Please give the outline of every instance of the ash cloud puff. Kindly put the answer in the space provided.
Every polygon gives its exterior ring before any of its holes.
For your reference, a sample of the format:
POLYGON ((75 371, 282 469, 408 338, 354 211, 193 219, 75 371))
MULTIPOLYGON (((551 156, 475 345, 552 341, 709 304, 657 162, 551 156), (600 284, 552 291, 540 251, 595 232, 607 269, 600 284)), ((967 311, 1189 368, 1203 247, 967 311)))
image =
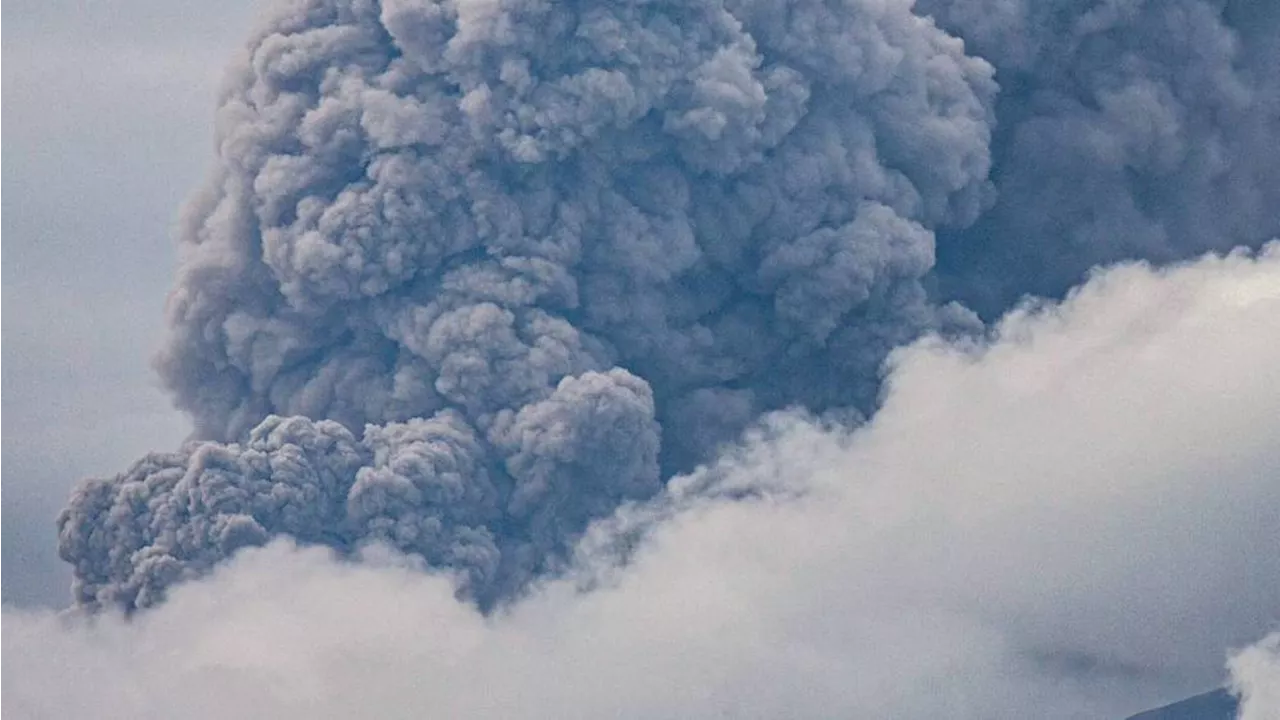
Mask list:
POLYGON ((219 104, 217 170, 184 215, 182 264, 168 310, 172 336, 156 365, 180 407, 192 413, 198 441, 175 454, 150 456, 119 477, 85 483, 59 520, 61 555, 76 567, 75 596, 84 605, 149 606, 176 580, 203 572, 238 547, 280 534, 348 550, 376 538, 460 573, 467 593, 485 602, 514 592, 534 573, 558 566, 576 534, 625 500, 654 494, 663 475, 705 459, 765 411, 799 403, 815 411, 871 406, 877 366, 889 349, 926 331, 974 327, 972 313, 930 303, 922 281, 933 265, 935 228, 970 224, 989 200, 989 144, 995 88, 991 67, 901 0, 828 3, 804 0, 591 3, 309 0, 279 5, 235 62, 219 104))
POLYGON ((620 370, 565 378, 548 398, 494 424, 507 469, 489 468, 491 452, 460 412, 447 409, 427 419, 367 426, 362 440, 337 422, 270 416, 252 430, 245 443, 193 442, 178 453, 149 455, 119 477, 82 483, 60 518, 60 551, 75 567, 75 601, 82 606, 150 607, 163 599, 168 585, 203 574, 241 547, 259 545, 283 533, 305 543, 354 547, 377 540, 437 567, 457 569, 461 591, 488 605, 503 591, 514 591, 512 575, 544 571, 593 517, 604 516, 623 500, 646 497, 656 491, 657 473, 653 404, 646 385, 620 370))

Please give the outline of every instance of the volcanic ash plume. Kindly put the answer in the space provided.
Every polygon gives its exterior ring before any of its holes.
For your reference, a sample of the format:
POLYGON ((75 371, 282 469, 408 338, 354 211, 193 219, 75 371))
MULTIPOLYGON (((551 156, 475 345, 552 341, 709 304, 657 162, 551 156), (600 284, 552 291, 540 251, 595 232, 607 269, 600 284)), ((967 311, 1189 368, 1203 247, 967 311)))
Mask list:
POLYGON ((970 224, 989 200, 989 146, 995 85, 990 66, 903 2, 809 0, 576 3, 392 0, 381 3, 335 0, 287 3, 256 33, 233 69, 218 114, 218 166, 189 211, 183 235, 185 256, 170 304, 171 340, 157 365, 202 438, 173 454, 152 454, 118 477, 84 483, 59 521, 62 556, 75 565, 77 603, 148 607, 176 580, 201 573, 236 549, 282 534, 347 550, 377 539, 460 575, 466 593, 486 604, 514 592, 534 573, 554 569, 590 520, 659 490, 663 473, 692 466, 767 410, 798 403, 818 412, 870 407, 878 365, 888 349, 925 331, 971 328, 970 312, 929 303, 921 281, 934 265, 933 228, 970 224))
POLYGON ((170 305, 171 339, 157 366, 194 424, 198 439, 174 454, 150 455, 121 476, 84 483, 59 521, 61 555, 75 565, 78 604, 148 607, 175 581, 203 573, 238 548, 282 535, 348 552, 378 540, 457 575, 463 593, 488 607, 560 566, 589 522, 661 490, 663 479, 708 459, 768 411, 794 406, 842 422, 875 410, 880 365, 889 350, 926 332, 961 333, 982 328, 976 315, 947 297, 994 314, 1026 292, 1061 292, 1094 263, 1135 256, 1164 261, 1237 244, 1258 245, 1280 231, 1280 97, 1278 12, 1246 3, 939 0, 598 0, 563 4, 529 0, 308 0, 283 4, 253 37, 232 70, 219 108, 217 171, 189 208, 182 236, 185 255, 170 305))

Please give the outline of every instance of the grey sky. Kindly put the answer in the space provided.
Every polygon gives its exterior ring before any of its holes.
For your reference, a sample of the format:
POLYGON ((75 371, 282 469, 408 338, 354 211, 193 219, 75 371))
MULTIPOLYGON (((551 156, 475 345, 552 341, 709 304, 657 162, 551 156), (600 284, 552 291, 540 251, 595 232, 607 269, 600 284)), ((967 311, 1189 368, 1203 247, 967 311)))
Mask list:
POLYGON ((9 420, 3 439, 3 601, 65 605, 69 576, 55 556, 54 518, 74 481, 85 475, 116 473, 147 450, 173 447, 186 432, 186 419, 173 411, 153 380, 149 359, 160 338, 163 303, 174 261, 170 229, 181 201, 197 184, 213 154, 212 121, 217 84, 226 61, 245 35, 252 16, 252 2, 208 3, 150 0, 83 3, 12 0, 4 9, 3 110, 9 132, 3 170, 3 408, 9 420))

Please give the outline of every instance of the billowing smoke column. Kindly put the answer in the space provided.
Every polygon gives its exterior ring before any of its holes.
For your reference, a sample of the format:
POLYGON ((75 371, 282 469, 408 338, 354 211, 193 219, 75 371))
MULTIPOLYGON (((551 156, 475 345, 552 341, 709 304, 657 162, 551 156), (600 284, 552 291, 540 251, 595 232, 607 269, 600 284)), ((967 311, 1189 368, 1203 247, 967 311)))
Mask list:
POLYGON ((767 409, 800 402, 816 409, 851 407, 873 398, 875 366, 890 347, 921 332, 971 321, 963 311, 932 307, 920 283, 933 264, 933 226, 973 222, 987 197, 992 70, 903 2, 678 2, 548 3, 537 0, 357 1, 289 3, 252 41, 220 105, 218 172, 192 209, 184 236, 187 254, 170 307, 173 339, 158 365, 205 442, 147 458, 120 477, 86 483, 60 521, 62 555, 75 564, 77 602, 145 606, 158 601, 167 585, 279 533, 347 549, 374 538, 461 573, 466 591, 484 603, 511 593, 533 573, 551 569, 590 520, 659 490, 662 470, 688 466, 767 409))
POLYGON ((142 608, 163 599, 166 587, 279 533, 348 551, 379 540, 458 575, 462 592, 489 607, 560 564, 589 522, 661 489, 663 478, 707 458, 766 411, 796 404, 843 419, 874 410, 879 363, 890 349, 925 332, 964 332, 981 326, 952 296, 989 310, 1029 289, 1058 289, 1096 261, 1134 255, 1171 258, 1212 247, 1264 240, 1280 228, 1275 132, 1276 77, 1255 71, 1278 57, 1272 35, 1234 33, 1221 7, 1197 0, 1154 3, 856 0, 627 0, 557 3, 534 0, 306 0, 277 9, 233 69, 219 112, 219 166, 185 222, 183 265, 170 303, 171 341, 157 365, 200 437, 175 454, 152 454, 118 477, 84 482, 59 520, 61 555, 75 566, 77 603, 142 608), (946 263, 935 269, 935 232, 946 263))

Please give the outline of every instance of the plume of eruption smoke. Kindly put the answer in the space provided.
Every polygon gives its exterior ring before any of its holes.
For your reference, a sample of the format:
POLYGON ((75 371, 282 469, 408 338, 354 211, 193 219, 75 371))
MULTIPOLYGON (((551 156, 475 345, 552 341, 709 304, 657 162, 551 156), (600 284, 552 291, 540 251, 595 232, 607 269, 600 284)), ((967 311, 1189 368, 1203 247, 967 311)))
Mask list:
POLYGON ((465 591, 483 603, 508 595, 535 573, 554 567, 590 520, 659 490, 661 473, 699 461, 765 410, 798 403, 817 411, 868 406, 874 398, 876 367, 889 348, 924 331, 972 326, 967 311, 930 304, 921 281, 933 266, 933 227, 971 223, 987 201, 993 69, 903 2, 799 0, 593 3, 313 0, 283 5, 254 37, 233 71, 219 110, 219 162, 213 179, 191 206, 183 235, 186 255, 170 305, 172 339, 157 365, 196 425, 199 440, 175 454, 149 456, 122 476, 83 484, 60 519, 61 555, 76 566, 76 602, 141 607, 156 603, 170 583, 205 570, 236 549, 281 534, 347 549, 376 538, 461 574, 465 591))
POLYGON ((231 71, 218 114, 218 167, 188 210, 182 236, 185 255, 170 305, 171 340, 156 364, 198 436, 178 453, 151 455, 120 476, 83 483, 59 519, 60 554, 75 566, 75 600, 82 605, 151 606, 173 582, 202 573, 237 549, 281 534, 347 551, 377 539, 458 575, 463 592, 488 607, 560 565, 589 522, 661 489, 662 478, 704 460, 767 411, 794 405, 839 420, 874 410, 881 362, 890 349, 923 333, 980 329, 977 317, 948 296, 990 311, 1027 290, 1058 290, 1095 262, 1133 255, 1163 259, 1264 238, 1280 229, 1280 163, 1271 162, 1280 82, 1259 70, 1280 56, 1275 39, 1229 28, 1232 12, 1205 1, 1028 3, 975 0, 721 0, 549 3, 538 0, 305 0, 281 5, 255 34, 231 71))

